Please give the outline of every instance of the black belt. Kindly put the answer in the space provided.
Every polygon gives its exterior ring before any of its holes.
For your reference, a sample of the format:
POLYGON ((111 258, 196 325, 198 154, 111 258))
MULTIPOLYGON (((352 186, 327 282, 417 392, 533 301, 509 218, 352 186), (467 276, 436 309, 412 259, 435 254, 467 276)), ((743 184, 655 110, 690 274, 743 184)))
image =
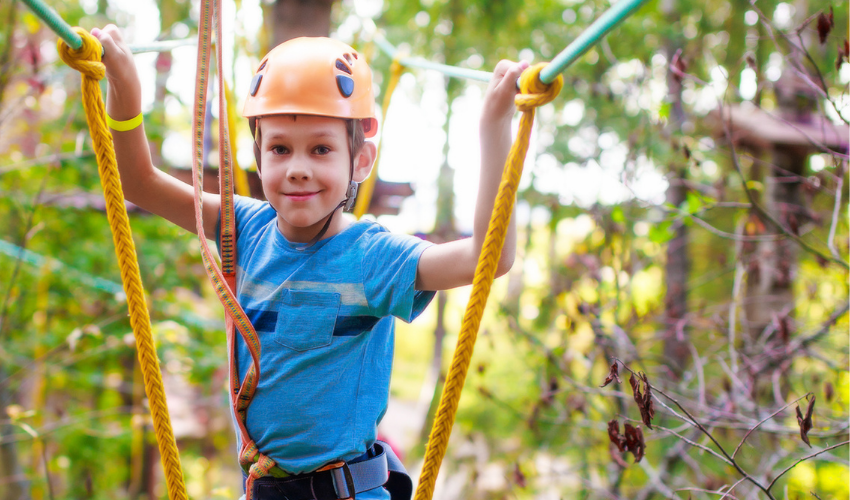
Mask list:
POLYGON ((340 500, 354 497, 359 493, 383 486, 389 490, 392 500, 410 500, 412 493, 412 482, 406 471, 390 446, 385 443, 378 441, 367 453, 348 463, 344 463, 339 466, 325 470, 279 478, 269 476, 258 478, 254 481, 253 496, 254 500, 340 500))

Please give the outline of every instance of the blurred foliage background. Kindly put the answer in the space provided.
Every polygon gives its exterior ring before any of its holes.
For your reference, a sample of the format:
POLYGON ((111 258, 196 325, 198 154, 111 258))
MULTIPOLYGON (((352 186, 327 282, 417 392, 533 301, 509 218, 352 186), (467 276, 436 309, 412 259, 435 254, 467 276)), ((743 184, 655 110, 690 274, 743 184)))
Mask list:
MULTIPOLYGON (((494 286, 436 495, 439 499, 697 498, 848 498, 848 189, 848 4, 815 0, 651 0, 568 70, 562 96, 540 110, 518 202, 519 248, 515 268, 494 286), (647 426, 626 370, 643 372, 652 388, 655 417, 647 426), (642 442, 618 440, 620 423, 641 429, 642 442), (801 431, 796 407, 804 418, 812 406, 812 430, 801 431), (602 387, 614 364, 621 379, 602 387)), ((17 0, 0 2, 0 343, 0 499, 166 497, 79 91, 79 75, 56 58, 55 36, 17 0)), ((406 53, 472 69, 491 69, 500 58, 548 61, 611 5, 602 0, 327 0, 312 2, 234 0, 225 72, 239 95, 246 72, 273 43, 299 34, 336 35, 370 56, 377 86, 384 92, 391 60, 370 42, 375 29, 406 53)), ((133 229, 190 497, 237 498, 241 490, 225 390, 226 364, 222 309, 205 278, 195 237, 130 205, 133 229)), ((381 429, 416 476, 469 289, 441 293, 424 316, 409 326, 399 322, 390 408, 381 429)), ((461 179, 455 138, 483 93, 483 85, 409 69, 393 102, 414 103, 439 131, 440 141, 418 141, 428 155, 433 182, 416 184, 417 196, 430 191, 428 220, 411 229, 436 242, 464 235, 461 205, 474 194, 461 179)), ((187 166, 167 143, 189 134, 192 83, 180 78, 169 53, 137 59, 147 88, 145 122, 156 164, 179 175, 187 166)), ((198 4, 184 0, 140 1, 49 2, 68 23, 89 29, 109 23, 166 39, 195 36, 198 4), (159 26, 145 26, 138 12, 153 11, 159 26)), ((388 226, 404 226, 418 207, 407 200, 399 214, 377 217, 388 226)), ((240 122, 238 145, 251 135, 240 122)))

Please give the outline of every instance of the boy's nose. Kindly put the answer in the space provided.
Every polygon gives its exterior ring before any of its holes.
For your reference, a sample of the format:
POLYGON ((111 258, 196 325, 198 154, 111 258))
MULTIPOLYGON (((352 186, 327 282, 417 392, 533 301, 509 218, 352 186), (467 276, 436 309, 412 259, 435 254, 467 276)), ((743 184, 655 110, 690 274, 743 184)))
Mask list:
POLYGON ((289 179, 293 181, 300 180, 308 180, 311 176, 310 169, 302 165, 292 165, 289 170, 288 175, 289 179))

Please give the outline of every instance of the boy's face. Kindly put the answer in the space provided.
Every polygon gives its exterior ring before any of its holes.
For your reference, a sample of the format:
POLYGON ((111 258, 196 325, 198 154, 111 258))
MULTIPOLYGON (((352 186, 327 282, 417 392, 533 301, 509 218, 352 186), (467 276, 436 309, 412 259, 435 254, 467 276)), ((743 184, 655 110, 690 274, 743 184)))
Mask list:
MULTIPOLYGON (((318 233, 328 216, 345 197, 349 181, 349 173, 351 160, 345 123, 342 119, 304 115, 277 115, 260 118, 260 130, 261 180, 265 196, 278 213, 278 229, 291 242, 307 242, 318 233)), ((338 233, 346 225, 343 218, 335 215, 325 237, 338 233)))

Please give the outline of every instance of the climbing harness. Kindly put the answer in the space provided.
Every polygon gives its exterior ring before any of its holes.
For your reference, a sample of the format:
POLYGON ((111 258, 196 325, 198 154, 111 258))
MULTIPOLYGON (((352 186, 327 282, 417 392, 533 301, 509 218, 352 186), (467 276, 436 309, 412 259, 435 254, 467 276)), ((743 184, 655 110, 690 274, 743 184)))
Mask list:
POLYGON ((57 43, 57 49, 63 61, 82 74, 82 90, 84 107, 95 151, 106 202, 107 216, 112 232, 130 315, 130 322, 134 331, 140 364, 164 471, 170 500, 183 500, 187 498, 178 452, 169 417, 159 363, 152 336, 150 319, 125 204, 112 141, 112 136, 107 126, 105 109, 98 81, 105 77, 105 68, 101 61, 102 47, 97 39, 81 28, 74 28, 74 32, 82 39, 81 46, 75 51, 61 39, 57 43))

